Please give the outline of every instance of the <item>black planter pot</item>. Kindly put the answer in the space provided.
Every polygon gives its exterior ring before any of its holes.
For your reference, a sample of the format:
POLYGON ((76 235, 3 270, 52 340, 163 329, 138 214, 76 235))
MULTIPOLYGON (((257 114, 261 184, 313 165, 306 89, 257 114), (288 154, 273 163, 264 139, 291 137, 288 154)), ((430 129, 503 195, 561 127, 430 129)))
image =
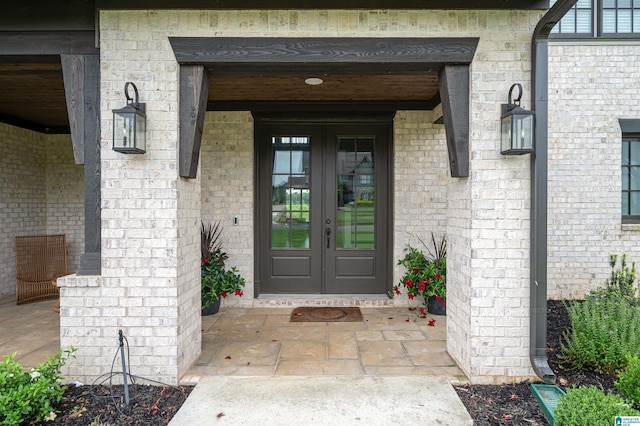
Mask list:
POLYGON ((206 308, 202 308, 201 313, 202 316, 205 316, 212 315, 218 312, 220 307, 220 299, 219 299, 217 300, 216 300, 206 308))
POLYGON ((434 315, 446 315, 445 299, 442 298, 438 301, 435 296, 428 297, 427 311, 434 315))

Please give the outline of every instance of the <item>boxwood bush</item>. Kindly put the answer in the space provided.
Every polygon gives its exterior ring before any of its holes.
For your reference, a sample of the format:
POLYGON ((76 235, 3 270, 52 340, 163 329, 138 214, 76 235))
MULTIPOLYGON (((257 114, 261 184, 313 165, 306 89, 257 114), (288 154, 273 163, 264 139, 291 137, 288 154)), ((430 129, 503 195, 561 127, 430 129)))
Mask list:
POLYGON ((45 362, 30 370, 25 369, 22 365, 14 360, 15 354, 5 356, 6 362, 0 362, 0 425, 18 425, 26 421, 46 419, 51 420, 55 419, 54 405, 60 401, 64 393, 65 388, 60 382, 63 378, 60 374, 60 368, 64 365, 67 358, 73 355, 76 349, 72 348, 70 350, 60 351, 57 355, 49 357, 49 361, 45 362))
POLYGON ((568 389, 566 395, 560 397, 559 403, 554 412, 554 426, 613 426, 615 416, 635 416, 640 415, 640 412, 629 406, 619 395, 611 394, 606 394, 601 390, 593 386, 588 386, 568 389))

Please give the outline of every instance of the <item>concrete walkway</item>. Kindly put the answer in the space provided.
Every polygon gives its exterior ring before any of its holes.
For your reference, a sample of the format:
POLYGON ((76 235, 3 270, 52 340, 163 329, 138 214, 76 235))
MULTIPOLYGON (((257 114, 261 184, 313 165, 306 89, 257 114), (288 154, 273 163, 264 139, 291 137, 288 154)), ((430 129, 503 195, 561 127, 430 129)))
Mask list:
POLYGON ((173 426, 242 425, 397 425, 448 425, 457 426, 472 425, 473 421, 447 379, 435 376, 391 377, 379 377, 363 376, 257 377, 219 376, 215 377, 202 377, 194 390, 169 425, 173 426))

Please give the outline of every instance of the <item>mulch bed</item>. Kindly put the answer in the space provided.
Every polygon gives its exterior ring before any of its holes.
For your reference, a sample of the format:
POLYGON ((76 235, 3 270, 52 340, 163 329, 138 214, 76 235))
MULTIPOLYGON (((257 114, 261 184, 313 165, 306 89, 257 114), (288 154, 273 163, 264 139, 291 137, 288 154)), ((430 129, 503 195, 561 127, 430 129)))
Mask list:
POLYGON ((129 385, 129 405, 125 405, 124 389, 122 385, 117 385, 110 387, 106 385, 77 387, 72 385, 67 387, 61 403, 56 407, 57 415, 54 421, 29 423, 29 425, 107 426, 167 425, 182 405, 192 390, 194 386, 174 387, 167 386, 129 385))
MULTIPOLYGON (((55 421, 30 424, 55 425, 93 425, 167 425, 192 390, 192 387, 182 387, 178 389, 170 387, 135 385, 130 387, 130 403, 128 407, 124 405, 122 386, 114 386, 115 403, 108 386, 100 386, 96 388, 90 386, 68 387, 63 400, 57 408, 58 412, 55 421)), ((475 385, 455 386, 456 391, 472 417, 476 426, 489 425, 549 425, 530 390, 528 381, 512 385, 475 385)), ((604 390, 616 392, 613 377, 582 370, 572 370, 558 358, 562 332, 570 328, 570 322, 562 302, 548 301, 548 344, 549 364, 558 377, 557 384, 564 389, 572 385, 595 385, 604 390)))
MULTIPOLYGON (((456 386, 455 389, 474 421, 474 425, 550 425, 529 389, 530 382, 523 382, 512 385, 488 385, 456 386)), ((594 385, 606 391, 617 392, 614 385, 615 378, 609 375, 596 373, 591 371, 572 369, 560 359, 562 334, 566 330, 570 330, 571 324, 563 302, 559 301, 548 301, 547 328, 547 343, 549 365, 557 376, 557 385, 564 390, 571 386, 583 386, 594 385)))

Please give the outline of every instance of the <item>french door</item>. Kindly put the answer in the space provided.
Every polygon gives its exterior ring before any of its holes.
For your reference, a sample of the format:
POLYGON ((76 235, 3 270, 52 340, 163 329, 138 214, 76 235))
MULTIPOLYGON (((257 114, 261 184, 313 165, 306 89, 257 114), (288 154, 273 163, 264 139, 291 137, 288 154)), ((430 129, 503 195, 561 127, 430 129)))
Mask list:
POLYGON ((380 294, 389 291, 388 274, 389 263, 388 198, 389 142, 390 124, 323 124, 269 123, 257 122, 256 127, 256 147, 258 165, 257 250, 258 271, 257 284, 260 293, 301 294, 380 294))

